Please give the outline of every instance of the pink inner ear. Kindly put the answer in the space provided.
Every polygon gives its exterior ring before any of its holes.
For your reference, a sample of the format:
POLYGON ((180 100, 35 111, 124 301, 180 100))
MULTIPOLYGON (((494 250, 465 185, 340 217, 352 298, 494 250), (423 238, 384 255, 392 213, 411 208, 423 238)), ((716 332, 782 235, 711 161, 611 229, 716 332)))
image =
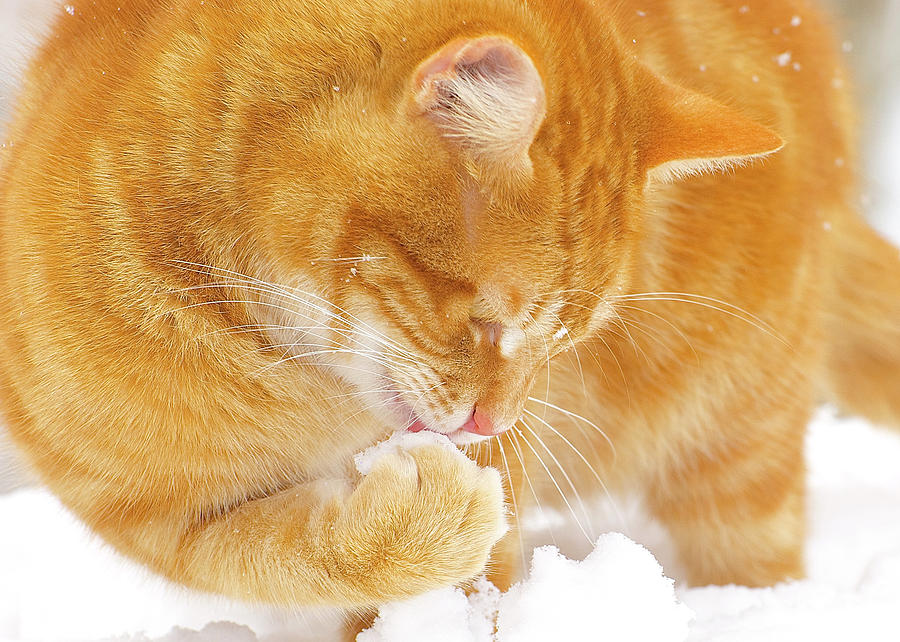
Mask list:
POLYGON ((474 39, 458 39, 449 43, 420 66, 414 78, 417 100, 424 105, 431 103, 435 97, 436 88, 440 80, 455 76, 461 68, 476 68, 486 79, 503 75, 527 77, 527 72, 524 68, 523 62, 530 66, 530 60, 523 61, 524 52, 507 40, 499 37, 483 37, 474 39))
POLYGON ((456 65, 465 48, 471 44, 471 40, 461 39, 450 43, 435 54, 420 66, 413 79, 417 100, 421 103, 430 102, 431 94, 434 90, 434 79, 439 76, 444 76, 455 70, 456 65))
POLYGON ((412 78, 412 94, 419 109, 436 123, 445 136, 473 153, 475 157, 515 172, 530 168, 529 149, 543 120, 546 108, 546 99, 542 78, 528 54, 511 40, 501 36, 485 36, 472 39, 458 39, 450 42, 422 63, 412 78))

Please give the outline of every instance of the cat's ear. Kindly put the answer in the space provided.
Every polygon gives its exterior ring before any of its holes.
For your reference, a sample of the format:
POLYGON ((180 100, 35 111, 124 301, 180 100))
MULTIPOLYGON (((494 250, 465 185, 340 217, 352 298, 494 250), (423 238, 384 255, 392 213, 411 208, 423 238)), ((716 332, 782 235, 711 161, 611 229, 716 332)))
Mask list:
POLYGON ((653 75, 647 95, 647 126, 641 144, 641 158, 651 180, 668 182, 692 175, 725 170, 777 152, 784 146, 784 141, 774 132, 737 111, 703 95, 672 84, 653 75))
POLYGON ((434 122, 446 138, 465 149, 476 160, 515 172, 530 171, 531 163, 528 153, 545 115, 546 99, 543 81, 534 63, 524 50, 509 39, 501 36, 454 39, 420 64, 412 78, 413 99, 417 110, 434 122))

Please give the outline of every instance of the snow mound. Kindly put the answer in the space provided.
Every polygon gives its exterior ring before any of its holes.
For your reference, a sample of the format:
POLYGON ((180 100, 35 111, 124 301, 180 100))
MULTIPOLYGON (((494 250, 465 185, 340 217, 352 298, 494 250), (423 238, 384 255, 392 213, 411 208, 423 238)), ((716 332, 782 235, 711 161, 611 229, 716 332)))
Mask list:
POLYGON ((102 642, 260 642, 255 633, 249 627, 226 622, 209 623, 200 632, 177 627, 173 628, 171 632, 160 638, 152 639, 143 634, 130 637, 117 637, 102 642))
POLYGON ((492 618, 500 592, 483 579, 476 591, 469 599, 461 589, 449 588, 431 592, 407 601, 388 604, 382 607, 373 627, 361 633, 357 638, 357 642, 419 642, 427 632, 429 642, 489 642, 493 627, 492 618), (486 601, 483 596, 489 596, 486 601))
POLYGON ((900 639, 900 548, 897 553, 892 556, 874 560, 871 573, 852 590, 843 590, 827 584, 810 580, 779 585, 769 589, 752 589, 744 587, 705 587, 683 592, 682 597, 693 610, 706 614, 693 624, 690 642, 744 642, 814 640, 864 640, 868 642, 895 642, 900 639))
POLYGON ((693 613, 676 599, 673 581, 664 576, 662 568, 649 551, 620 534, 609 534, 600 537, 593 552, 582 563, 574 562, 561 555, 551 546, 535 550, 529 579, 513 588, 501 598, 498 622, 499 642, 535 642, 554 639, 563 640, 605 639, 620 642, 638 641, 679 642, 686 639, 693 613))
POLYGON ((676 598, 673 581, 664 576, 661 566, 647 550, 620 534, 610 534, 599 537, 593 552, 582 562, 571 561, 554 547, 547 546, 535 550, 528 579, 502 594, 483 578, 468 598, 459 588, 436 591, 402 603, 389 604, 382 608, 374 626, 357 637, 358 642, 417 642, 426 638, 434 642, 544 642, 548 640, 571 640, 606 639, 618 642, 681 642, 687 639, 693 613, 676 598))

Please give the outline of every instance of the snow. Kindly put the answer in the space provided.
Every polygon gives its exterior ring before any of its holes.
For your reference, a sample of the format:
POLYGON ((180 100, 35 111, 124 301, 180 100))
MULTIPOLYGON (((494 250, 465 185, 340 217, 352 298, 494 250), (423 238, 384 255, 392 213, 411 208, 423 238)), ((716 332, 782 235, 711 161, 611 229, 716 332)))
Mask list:
MULTIPOLYGON (((208 623, 200 632, 176 627, 168 634, 153 642, 258 642, 258 638, 249 627, 225 622, 208 623)), ((142 634, 133 636, 117 638, 106 642, 151 642, 150 638, 142 634)))
POLYGON ((680 642, 686 639, 693 613, 676 599, 673 582, 664 576, 661 567, 649 551, 620 534, 608 534, 600 537, 593 552, 582 563, 569 560, 552 545, 535 549, 528 579, 502 594, 485 580, 481 580, 469 598, 458 588, 438 591, 404 603, 384 607, 373 627, 359 636, 358 642, 403 642, 423 639, 429 631, 436 631, 426 639, 442 642, 541 642, 549 640, 582 640, 601 623, 604 637, 619 642, 680 642))
POLYGON ((382 607, 373 627, 357 636, 357 642, 395 642, 424 639, 426 633, 428 641, 441 642, 474 642, 489 641, 499 599, 499 591, 483 579, 469 598, 461 589, 451 588, 431 592, 405 602, 389 604, 382 607))
POLYGON ((623 642, 631 641, 678 642, 686 638, 693 613, 676 599, 673 582, 663 575, 663 569, 649 551, 620 534, 607 534, 598 540, 593 552, 581 563, 568 560, 551 546, 535 550, 528 580, 511 588, 501 599, 497 623, 500 641, 582 640, 593 630, 607 638, 623 642))
POLYGON ((386 455, 423 446, 441 446, 458 453, 460 457, 464 456, 450 440, 447 436, 429 431, 414 433, 402 431, 394 433, 386 440, 374 445, 355 456, 354 461, 356 468, 361 475, 367 475, 371 472, 378 460, 386 455))

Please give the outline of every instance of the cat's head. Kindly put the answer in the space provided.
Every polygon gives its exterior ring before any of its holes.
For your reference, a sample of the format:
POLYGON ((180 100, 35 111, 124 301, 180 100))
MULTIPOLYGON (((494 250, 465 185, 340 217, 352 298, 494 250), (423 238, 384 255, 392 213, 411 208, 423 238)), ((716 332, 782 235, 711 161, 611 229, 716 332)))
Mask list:
MULTIPOLYGON (((775 135, 722 105, 669 83, 633 61, 611 34, 603 52, 560 25, 540 25, 548 16, 523 18, 516 10, 518 28, 489 28, 474 18, 438 16, 448 23, 432 28, 393 25, 317 36, 296 59, 297 68, 276 81, 299 86, 294 103, 258 100, 246 117, 256 119, 245 171, 256 217, 244 232, 253 239, 255 273, 293 289, 285 296, 255 310, 274 344, 303 367, 328 367, 349 382, 368 408, 378 410, 394 425, 450 433, 459 444, 504 431, 522 414, 534 377, 550 358, 604 328, 614 316, 615 298, 627 290, 641 237, 643 193, 650 182, 774 151, 782 144, 775 135)), ((291 54, 278 49, 272 69, 286 69, 291 54)))

